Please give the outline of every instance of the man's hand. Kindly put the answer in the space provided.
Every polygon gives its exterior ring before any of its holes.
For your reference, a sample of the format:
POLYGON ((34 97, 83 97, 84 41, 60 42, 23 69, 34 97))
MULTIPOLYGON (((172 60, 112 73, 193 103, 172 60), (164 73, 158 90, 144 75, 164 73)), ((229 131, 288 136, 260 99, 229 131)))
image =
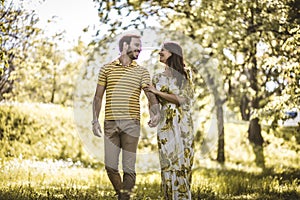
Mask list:
POLYGON ((93 132, 95 136, 100 137, 102 137, 101 127, 97 119, 96 121, 92 121, 93 132))

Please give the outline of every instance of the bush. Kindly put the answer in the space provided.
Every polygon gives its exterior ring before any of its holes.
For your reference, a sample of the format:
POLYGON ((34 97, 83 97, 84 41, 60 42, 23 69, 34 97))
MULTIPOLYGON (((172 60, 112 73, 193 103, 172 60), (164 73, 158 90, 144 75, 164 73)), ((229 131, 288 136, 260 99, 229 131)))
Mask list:
POLYGON ((76 128, 74 122, 72 109, 56 105, 49 104, 15 103, 16 104, 8 103, 2 103, 0 106, 0 144, 1 148, 0 153, 0 158, 19 157, 26 159, 47 159, 45 158, 79 161, 86 162, 90 162, 91 159, 84 150, 80 140, 76 132, 76 128))

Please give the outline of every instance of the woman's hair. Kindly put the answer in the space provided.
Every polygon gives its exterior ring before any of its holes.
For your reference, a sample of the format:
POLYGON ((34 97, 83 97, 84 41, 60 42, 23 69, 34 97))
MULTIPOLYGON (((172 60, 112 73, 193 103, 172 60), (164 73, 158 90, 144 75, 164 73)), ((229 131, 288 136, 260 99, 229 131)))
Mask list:
POLYGON ((183 52, 181 46, 174 42, 165 42, 162 46, 173 54, 167 59, 166 64, 171 68, 172 74, 176 79, 177 81, 177 85, 181 88, 186 82, 187 78, 187 74, 185 70, 185 65, 183 59, 183 52))

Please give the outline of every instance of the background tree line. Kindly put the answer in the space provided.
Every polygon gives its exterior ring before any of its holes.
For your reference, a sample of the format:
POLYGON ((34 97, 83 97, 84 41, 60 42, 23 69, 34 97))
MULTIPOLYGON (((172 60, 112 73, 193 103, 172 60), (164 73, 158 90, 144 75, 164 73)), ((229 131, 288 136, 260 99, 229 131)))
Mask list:
MULTIPOLYGON (((217 160, 223 164, 226 158, 224 147, 228 141, 224 141, 224 105, 236 114, 238 118, 249 122, 248 133, 248 138, 252 145, 256 156, 256 163, 264 168, 263 149, 264 139, 261 133, 262 129, 261 124, 264 120, 270 121, 271 127, 276 129, 278 120, 286 118, 285 111, 295 108, 299 109, 300 101, 299 92, 300 77, 299 54, 300 18, 299 10, 300 4, 299 0, 267 1, 228 0, 198 1, 183 0, 179 1, 137 1, 133 0, 121 1, 110 0, 106 1, 94 1, 98 7, 100 25, 111 27, 106 35, 86 45, 79 40, 78 44, 71 49, 63 50, 58 47, 63 38, 63 33, 59 33, 50 37, 45 35, 43 31, 36 26, 38 19, 34 11, 30 12, 23 9, 21 5, 15 5, 11 2, 2 0, 0 14, 1 35, 0 68, 0 100, 5 101, 56 103, 70 107, 73 103, 74 97, 73 93, 78 79, 87 79, 97 74, 96 67, 90 67, 85 61, 104 61, 105 52, 108 48, 107 43, 117 35, 128 30, 149 28, 146 20, 153 18, 159 21, 165 31, 180 32, 203 47, 201 53, 196 51, 185 56, 187 60, 198 55, 199 62, 190 63, 195 75, 195 84, 198 90, 198 100, 202 103, 209 94, 213 94, 213 101, 218 123, 218 145, 217 160), (86 67, 80 72, 82 65, 86 67), (131 21, 124 20, 127 16, 131 21)), ((206 105, 199 103, 197 109, 201 110, 206 105)), ((101 34, 102 26, 97 31, 96 36, 101 34)), ((85 101, 89 104, 89 97, 85 101)))
MULTIPOLYGON (((0 16, 1 33, 0 36, 1 51, 0 55, 1 59, 0 66, 0 100, 6 100, 22 102, 29 102, 27 101, 60 104, 70 106, 73 104, 72 99, 74 87, 79 69, 84 60, 81 56, 84 46, 80 47, 81 41, 78 41, 78 45, 68 49, 63 49, 61 44, 64 42, 64 32, 60 32, 53 35, 46 34, 45 31, 37 26, 39 19, 34 10, 29 10, 24 8, 25 2, 22 1, 17 4, 12 1, 3 0, 1 3, 0 16)), ((55 21, 54 17, 47 22, 51 25, 55 21)))

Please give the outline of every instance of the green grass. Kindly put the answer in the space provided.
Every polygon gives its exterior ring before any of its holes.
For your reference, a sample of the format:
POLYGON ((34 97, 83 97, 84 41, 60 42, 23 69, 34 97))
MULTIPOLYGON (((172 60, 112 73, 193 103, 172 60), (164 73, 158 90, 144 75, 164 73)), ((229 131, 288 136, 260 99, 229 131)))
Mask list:
MULTIPOLYGON (((43 161, 35 161, 15 159, 8 161, 2 161, 1 166, 1 173, 0 177, 2 184, 0 188, 0 199, 81 199, 86 200, 91 199, 116 199, 110 183, 103 168, 94 169, 85 167, 79 163, 47 160, 43 161)), ((271 169, 255 173, 229 169, 224 166, 220 166, 217 168, 202 168, 194 169, 192 191, 193 199, 255 199, 268 200, 278 199, 295 200, 300 198, 300 171, 297 169, 286 169, 283 173, 275 172, 271 169)), ((160 176, 159 172, 151 172, 137 175, 137 182, 133 198, 138 200, 147 199, 161 199, 162 194, 160 190, 160 176)))
MULTIPOLYGON (((1 177, 2 185, 0 188, 0 199, 115 199, 114 192, 103 168, 96 169, 83 167, 80 163, 72 164, 71 162, 47 160, 43 161, 36 161, 13 159, 14 160, 2 162, 1 167, 1 177)), ((138 199, 145 199, 149 198, 153 199, 157 199, 159 192, 159 173, 152 173, 145 175, 138 175, 137 186, 135 189, 136 197, 138 199)))

